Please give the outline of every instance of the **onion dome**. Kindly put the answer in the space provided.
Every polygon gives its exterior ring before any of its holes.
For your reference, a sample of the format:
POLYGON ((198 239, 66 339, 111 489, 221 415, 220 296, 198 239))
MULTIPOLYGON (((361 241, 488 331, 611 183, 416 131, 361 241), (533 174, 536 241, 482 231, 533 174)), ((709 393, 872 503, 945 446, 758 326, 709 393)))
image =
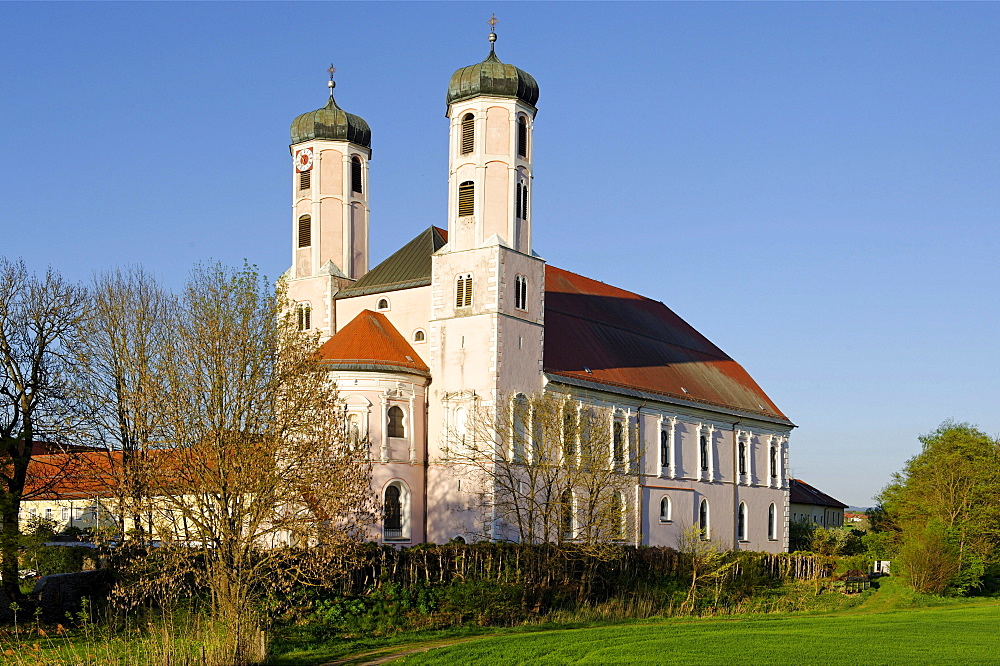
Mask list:
POLYGON ((530 74, 512 65, 501 62, 494 52, 495 33, 490 33, 491 51, 483 62, 458 69, 451 77, 446 102, 450 104, 482 95, 516 98, 534 107, 538 99, 539 93, 538 84, 530 74))
POLYGON ((371 130, 366 121, 361 117, 347 112, 340 108, 335 101, 333 91, 335 84, 333 80, 333 69, 332 65, 328 86, 330 91, 328 103, 320 109, 300 115, 293 120, 290 131, 292 144, 315 139, 344 140, 370 149, 371 139, 371 130))

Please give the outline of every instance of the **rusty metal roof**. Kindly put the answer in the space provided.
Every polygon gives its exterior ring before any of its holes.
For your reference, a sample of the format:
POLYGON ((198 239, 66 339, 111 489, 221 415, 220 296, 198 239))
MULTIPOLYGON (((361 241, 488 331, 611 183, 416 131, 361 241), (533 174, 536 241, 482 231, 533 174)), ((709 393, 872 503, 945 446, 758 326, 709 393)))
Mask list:
POLYGON ((847 508, 847 505, 826 494, 801 480, 789 478, 789 500, 791 503, 804 504, 809 504, 819 506, 825 506, 837 508, 847 508))
POLYGON ((368 272, 352 285, 340 291, 335 298, 343 298, 398 290, 429 285, 431 280, 431 255, 443 246, 447 240, 447 231, 433 226, 427 229, 396 252, 368 272))
POLYGON ((461 68, 455 71, 450 80, 446 100, 450 104, 482 95, 517 98, 534 107, 537 102, 539 94, 538 84, 531 75, 513 65, 502 63, 492 50, 486 59, 479 63, 461 68))
POLYGON ((789 421, 741 366, 662 303, 552 266, 546 266, 544 368, 550 376, 563 376, 586 382, 638 390, 675 398, 682 402, 717 406, 791 425, 789 421))
POLYGON ((405 372, 429 377, 429 368, 405 339, 384 315, 370 310, 364 310, 320 347, 319 354, 324 365, 332 369, 355 370, 378 370, 396 372, 405 372))

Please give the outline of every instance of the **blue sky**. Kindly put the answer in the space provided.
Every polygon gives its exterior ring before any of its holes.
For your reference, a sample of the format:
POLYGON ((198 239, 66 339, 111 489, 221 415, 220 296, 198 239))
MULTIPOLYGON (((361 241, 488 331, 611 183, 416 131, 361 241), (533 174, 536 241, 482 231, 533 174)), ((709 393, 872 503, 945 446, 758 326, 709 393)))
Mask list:
POLYGON ((792 472, 847 503, 864 505, 919 447, 916 437, 949 418, 976 423, 992 435, 1000 432, 1000 347, 997 343, 1000 219, 1000 3, 405 3, 5 3, 0 3, 0 60, 6 64, 0 99, 0 253, 83 280, 116 264, 141 263, 175 286, 197 260, 252 261, 272 277, 290 265, 288 127, 293 117, 326 102, 325 68, 336 63, 339 105, 367 119, 374 133, 370 191, 373 264, 430 224, 446 226, 447 138, 444 97, 450 73, 486 56, 489 12, 499 16, 497 54, 531 73, 539 82, 534 193, 535 249, 551 263, 662 300, 742 364, 794 422, 792 472))

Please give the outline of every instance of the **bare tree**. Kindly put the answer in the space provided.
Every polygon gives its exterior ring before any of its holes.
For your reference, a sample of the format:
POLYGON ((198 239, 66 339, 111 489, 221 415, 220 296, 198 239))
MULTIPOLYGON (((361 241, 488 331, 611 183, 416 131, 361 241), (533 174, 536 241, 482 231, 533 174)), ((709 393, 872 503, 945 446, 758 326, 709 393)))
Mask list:
POLYGON ((633 542, 635 535, 633 496, 640 468, 641 448, 637 443, 635 429, 625 419, 618 419, 606 408, 582 405, 566 397, 548 393, 529 396, 522 394, 500 398, 496 404, 474 409, 467 423, 452 431, 446 454, 460 473, 472 472, 478 482, 483 505, 495 532, 524 544, 551 543, 572 543, 582 547, 599 548, 607 544, 633 542))
MULTIPOLYGON (((28 470, 33 458, 42 453, 62 450, 59 444, 68 440, 67 433, 75 422, 75 407, 68 380, 74 364, 73 348, 85 313, 86 290, 67 281, 50 268, 41 278, 29 273, 22 261, 14 262, 0 258, 0 542, 2 587, 11 598, 19 598, 18 571, 19 512, 28 479, 28 470)), ((31 484, 33 493, 43 493, 63 475, 72 473, 74 457, 67 453, 58 469, 46 469, 39 477, 45 481, 31 484)))
POLYGON ((110 271, 96 276, 91 290, 90 311, 81 339, 80 360, 75 378, 76 395, 86 409, 88 427, 85 431, 88 443, 106 452, 106 460, 97 461, 104 473, 91 475, 112 481, 107 491, 115 498, 118 529, 121 535, 148 536, 154 527, 150 524, 153 511, 148 502, 150 473, 150 452, 167 445, 161 417, 165 357, 170 325, 174 315, 175 299, 141 266, 110 271), (132 519, 133 530, 127 530, 127 517, 132 519))
MULTIPOLYGON (((164 445, 146 457, 148 504, 158 512, 162 532, 174 535, 159 552, 162 560, 182 567, 174 573, 199 577, 211 592, 213 614, 226 626, 234 664, 259 659, 257 602, 282 583, 275 576, 290 574, 304 553, 290 546, 311 546, 314 553, 358 542, 374 511, 366 442, 351 441, 335 387, 316 356, 317 336, 299 333, 283 300, 250 266, 237 271, 213 264, 195 268, 169 319, 161 324, 167 328, 156 407, 164 445), (192 549, 200 550, 204 569, 186 570, 192 549)), ((154 584, 165 577, 153 575, 154 584)))

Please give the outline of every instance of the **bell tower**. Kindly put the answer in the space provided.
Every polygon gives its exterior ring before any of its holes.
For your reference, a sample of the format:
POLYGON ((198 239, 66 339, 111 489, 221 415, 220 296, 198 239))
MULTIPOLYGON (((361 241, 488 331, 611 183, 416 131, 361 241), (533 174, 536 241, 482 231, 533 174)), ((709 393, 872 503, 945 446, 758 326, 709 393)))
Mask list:
POLYGON ((292 217, 291 222, 292 266, 286 274, 288 297, 294 304, 298 326, 301 330, 319 329, 324 340, 336 333, 334 296, 338 290, 358 279, 367 272, 369 243, 368 166, 371 156, 371 130, 361 117, 343 111, 334 100, 334 66, 329 69, 329 100, 323 108, 297 116, 291 125, 292 187, 292 217))

